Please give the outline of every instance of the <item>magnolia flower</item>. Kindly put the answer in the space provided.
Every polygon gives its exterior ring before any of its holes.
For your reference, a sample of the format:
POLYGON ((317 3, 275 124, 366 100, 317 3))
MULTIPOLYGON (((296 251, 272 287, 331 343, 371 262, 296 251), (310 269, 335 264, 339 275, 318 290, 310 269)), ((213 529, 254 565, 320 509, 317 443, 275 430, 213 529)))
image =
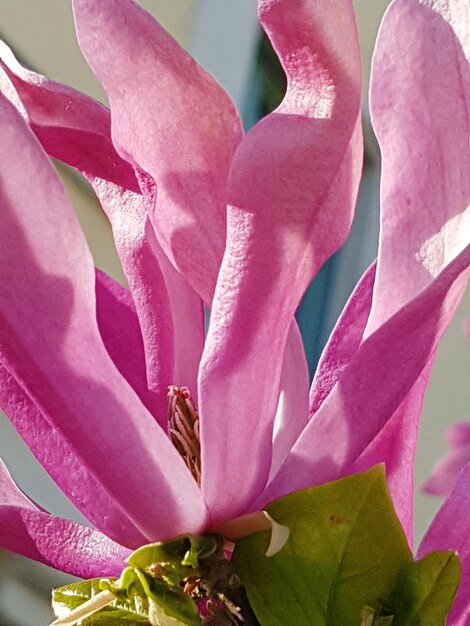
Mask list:
MULTIPOLYGON (((439 460, 431 474, 422 486, 422 490, 427 493, 433 495, 448 495, 453 489, 462 470, 470 460, 470 421, 455 424, 446 430, 445 438, 450 450, 439 460)), ((470 340, 470 318, 467 318, 464 323, 464 331, 470 340)))
MULTIPOLYGON (((23 494, 2 468, 0 483, 0 546, 83 577, 118 574, 130 549, 152 541, 213 529, 282 495, 385 462, 393 500, 411 544, 413 460, 422 399, 437 346, 465 289, 470 261, 469 229, 470 169, 468 124, 470 31, 467 3, 460 0, 396 0, 388 10, 378 39, 373 66, 371 111, 383 158, 379 262, 360 280, 326 346, 309 394, 304 352, 293 316, 303 292, 325 260, 343 243, 350 227, 362 165, 359 49, 351 0, 259 0, 259 18, 288 76, 287 94, 279 107, 244 136, 237 112, 224 92, 145 11, 129 0, 73 0, 80 47, 107 92, 111 112, 85 96, 22 68, 3 47, 1 115, 0 347, 1 405, 44 468, 95 528, 50 516, 23 494), (111 223, 129 291, 95 268, 72 209, 45 153, 76 167, 91 182, 111 223), (210 326, 204 338, 203 305, 211 309, 210 326), (167 387, 171 387, 170 430, 167 412, 167 387)), ((468 468, 432 525, 420 549, 458 548, 463 562, 463 578, 449 623, 463 625, 468 614, 469 552, 465 522, 470 510, 468 468)))
POLYGON ((462 470, 470 460, 470 421, 455 424, 446 430, 445 437, 450 449, 438 462, 433 471, 422 487, 423 491, 429 494, 436 495, 448 495, 453 489, 462 470))

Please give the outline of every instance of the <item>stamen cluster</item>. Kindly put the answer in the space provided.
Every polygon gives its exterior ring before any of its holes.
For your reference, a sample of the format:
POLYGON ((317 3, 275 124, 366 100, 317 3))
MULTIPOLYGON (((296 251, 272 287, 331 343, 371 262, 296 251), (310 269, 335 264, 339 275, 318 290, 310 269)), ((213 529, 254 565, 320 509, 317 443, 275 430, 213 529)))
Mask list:
POLYGON ((201 450, 199 432, 199 417, 197 408, 187 387, 170 386, 168 394, 169 399, 168 408, 168 430, 170 439, 182 457, 197 483, 200 484, 201 470, 201 450))

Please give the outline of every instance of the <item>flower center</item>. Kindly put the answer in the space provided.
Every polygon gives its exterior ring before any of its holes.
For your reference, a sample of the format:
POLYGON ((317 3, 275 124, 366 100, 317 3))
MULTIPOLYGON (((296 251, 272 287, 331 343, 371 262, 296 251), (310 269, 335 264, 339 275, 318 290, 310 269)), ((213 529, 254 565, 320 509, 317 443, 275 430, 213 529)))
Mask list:
POLYGON ((200 484, 201 472, 201 462, 199 428, 199 417, 197 408, 187 387, 170 386, 168 394, 169 401, 168 406, 168 431, 171 441, 182 457, 197 483, 200 484))

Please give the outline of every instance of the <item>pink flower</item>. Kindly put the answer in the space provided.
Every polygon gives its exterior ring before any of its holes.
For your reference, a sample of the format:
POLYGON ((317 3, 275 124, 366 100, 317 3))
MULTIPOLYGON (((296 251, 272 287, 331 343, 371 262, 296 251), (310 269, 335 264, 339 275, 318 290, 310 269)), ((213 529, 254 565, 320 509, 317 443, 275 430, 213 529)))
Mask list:
MULTIPOLYGON (((259 20, 271 39, 288 76, 288 90, 282 105, 244 136, 237 114, 225 93, 145 12, 129 0, 74 0, 79 44, 109 96, 111 113, 87 97, 23 69, 4 51, 1 90, 16 108, 1 98, 0 366, 0 404, 48 472, 97 530, 47 515, 21 493, 3 469, 0 480, 0 545, 83 577, 117 574, 130 548, 185 532, 201 532, 266 504, 270 499, 386 461, 391 494, 411 543, 414 450, 422 399, 437 346, 465 289, 469 263, 470 162, 468 132, 470 22, 460 0, 395 0, 381 28, 374 63, 370 106, 383 157, 381 238, 378 263, 361 279, 327 345, 309 395, 305 357, 293 315, 305 288, 327 258, 343 243, 350 226, 362 165, 360 118, 361 75, 358 43, 351 0, 259 0, 259 20), (95 269, 72 209, 44 152, 80 169, 92 184, 110 220, 130 292, 95 269), (199 486, 167 433, 167 387, 188 386, 198 407, 202 473, 199 486), (203 304, 211 308, 210 328, 204 341, 203 304)), ((449 513, 468 520, 470 489, 467 471, 432 526, 422 548, 459 548, 465 572, 450 624, 465 624, 470 576, 468 534, 449 534, 449 513)))
POLYGON ((422 487, 423 491, 429 494, 436 495, 448 495, 454 487, 461 472, 470 460, 470 421, 455 424, 446 430, 445 437, 446 441, 451 449, 439 460, 431 474, 422 487))
MULTIPOLYGON (((448 495, 453 489, 462 470, 470 460, 470 421, 466 421, 454 425, 447 429, 445 436, 446 441, 451 449, 439 460, 431 474, 422 486, 422 490, 427 493, 433 495, 448 495)), ((464 323, 464 332, 470 340, 470 318, 467 318, 464 323)))

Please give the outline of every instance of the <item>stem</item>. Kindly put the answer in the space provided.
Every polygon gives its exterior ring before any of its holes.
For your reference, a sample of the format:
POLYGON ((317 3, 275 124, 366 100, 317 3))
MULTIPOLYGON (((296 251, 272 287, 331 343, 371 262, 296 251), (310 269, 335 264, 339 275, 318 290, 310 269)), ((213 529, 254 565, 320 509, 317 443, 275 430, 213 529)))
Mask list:
POLYGON ((78 622, 92 615, 113 602, 117 598, 110 590, 105 590, 92 597, 91 599, 82 604, 65 617, 56 619, 50 626, 74 626, 78 622))
POLYGON ((243 626, 261 626, 256 617, 250 604, 245 590, 242 586, 237 589, 230 591, 229 597, 231 601, 238 606, 241 610, 241 614, 243 617, 243 626))

